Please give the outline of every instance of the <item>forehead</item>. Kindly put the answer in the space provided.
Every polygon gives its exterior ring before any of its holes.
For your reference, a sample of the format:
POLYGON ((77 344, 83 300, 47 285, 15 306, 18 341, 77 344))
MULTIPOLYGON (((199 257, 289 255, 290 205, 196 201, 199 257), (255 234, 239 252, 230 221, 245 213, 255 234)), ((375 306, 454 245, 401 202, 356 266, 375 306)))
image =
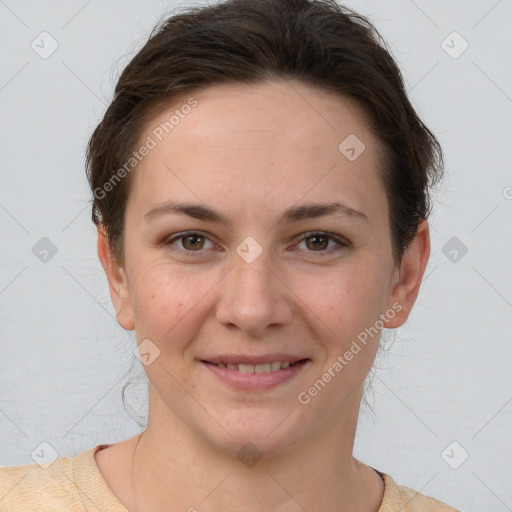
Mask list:
POLYGON ((269 201, 280 198, 295 202, 307 193, 310 200, 329 192, 336 201, 335 190, 339 190, 351 205, 360 209, 382 206, 372 195, 382 195, 379 168, 383 146, 371 132, 363 110, 354 100, 337 96, 302 82, 281 80, 264 82, 255 85, 237 84, 224 84, 212 86, 183 97, 172 105, 159 111, 146 125, 141 137, 141 142, 151 137, 155 146, 139 165, 135 177, 137 194, 165 201, 179 190, 188 195, 211 197, 217 189, 236 191, 240 195, 264 194, 269 201), (194 186, 186 192, 186 183, 194 186))
POLYGON ((350 133, 357 135, 374 145, 378 143, 369 130, 366 113, 354 99, 333 94, 318 87, 295 80, 269 80, 254 84, 230 83, 213 85, 183 96, 168 106, 159 108, 145 125, 144 133, 154 132, 159 140, 172 132, 175 136, 188 135, 196 137, 206 136, 212 144, 217 139, 222 142, 227 137, 233 140, 251 137, 255 143, 262 142, 268 145, 279 134, 279 144, 298 141, 304 143, 304 136, 308 137, 313 145, 320 142, 325 148, 331 142, 335 144, 350 133), (194 107, 189 106, 192 102, 196 103, 194 107))

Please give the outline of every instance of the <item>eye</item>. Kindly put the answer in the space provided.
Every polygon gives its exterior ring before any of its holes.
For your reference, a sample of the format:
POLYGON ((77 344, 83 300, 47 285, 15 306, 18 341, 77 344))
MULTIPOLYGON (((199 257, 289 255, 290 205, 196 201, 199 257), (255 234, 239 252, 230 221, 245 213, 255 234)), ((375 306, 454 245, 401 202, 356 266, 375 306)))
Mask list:
POLYGON ((208 237, 198 232, 187 232, 178 234, 167 239, 162 243, 166 246, 176 246, 177 250, 181 250, 187 254, 187 256, 194 256, 202 253, 207 241, 211 244, 209 248, 217 247, 208 237))
POLYGON ((330 241, 336 244, 341 247, 348 247, 349 243, 339 237, 323 232, 309 232, 311 233, 306 233, 301 237, 300 243, 304 242, 308 252, 317 252, 321 257, 327 252, 332 252, 332 247, 328 249, 330 241))
MULTIPOLYGON (((163 245, 173 250, 176 250, 188 256, 198 256, 204 253, 203 249, 211 249, 219 246, 214 243, 205 235, 200 232, 186 232, 174 235, 164 240, 163 245)), ((302 235, 298 245, 304 243, 306 247, 306 252, 313 253, 318 253, 318 256, 323 256, 327 253, 329 253, 341 248, 349 247, 350 244, 342 238, 323 232, 310 232, 302 235), (332 247, 331 243, 335 244, 334 248, 332 247)))

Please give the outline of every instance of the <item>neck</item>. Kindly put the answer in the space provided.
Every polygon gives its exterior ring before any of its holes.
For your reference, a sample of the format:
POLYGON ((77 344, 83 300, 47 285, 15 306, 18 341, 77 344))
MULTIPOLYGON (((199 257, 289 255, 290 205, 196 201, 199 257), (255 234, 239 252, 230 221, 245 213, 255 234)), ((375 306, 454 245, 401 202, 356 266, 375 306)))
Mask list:
POLYGON ((311 510, 329 510, 378 511, 384 488, 381 480, 373 470, 353 458, 352 453, 360 401, 360 394, 349 401, 333 422, 320 433, 309 439, 302 440, 283 453, 267 458, 250 457, 243 460, 214 446, 194 433, 173 415, 157 414, 165 409, 153 403, 150 392, 150 414, 146 430, 140 435, 133 452, 131 472, 133 512, 149 512, 167 510, 199 511, 204 512, 247 510, 253 512, 270 510, 284 512, 311 510))

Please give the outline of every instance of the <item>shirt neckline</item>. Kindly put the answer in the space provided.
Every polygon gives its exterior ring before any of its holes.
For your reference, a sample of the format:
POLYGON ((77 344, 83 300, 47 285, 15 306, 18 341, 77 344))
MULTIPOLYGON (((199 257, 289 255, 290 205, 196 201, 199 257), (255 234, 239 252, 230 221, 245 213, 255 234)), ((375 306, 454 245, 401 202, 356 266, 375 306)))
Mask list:
POLYGON ((108 510, 112 512, 129 512, 127 508, 120 502, 106 482, 96 462, 95 453, 100 450, 111 446, 111 444, 101 444, 82 452, 75 457, 73 463, 73 473, 76 484, 80 492, 86 510, 92 509, 91 504, 99 510, 108 510), (92 492, 87 493, 82 490, 88 489, 92 492))
MULTIPOLYGON (((112 444, 101 444, 82 452, 73 458, 73 475, 78 489, 85 507, 87 511, 92 505, 100 510, 108 510, 112 512, 129 512, 127 508, 120 502, 106 482, 96 462, 95 453, 102 449, 112 446, 112 444), (89 493, 85 493, 84 489, 90 489, 89 493)), ((378 512, 386 512, 390 509, 388 503, 391 492, 391 488, 396 485, 390 476, 370 466, 368 466, 377 473, 384 483, 384 489, 383 498, 378 510, 378 512)))

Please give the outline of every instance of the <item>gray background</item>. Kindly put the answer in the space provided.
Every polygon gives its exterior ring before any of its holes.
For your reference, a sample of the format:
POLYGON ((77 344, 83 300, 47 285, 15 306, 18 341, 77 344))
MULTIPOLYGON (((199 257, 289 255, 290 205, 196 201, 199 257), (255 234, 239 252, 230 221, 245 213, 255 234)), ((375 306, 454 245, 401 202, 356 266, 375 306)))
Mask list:
MULTIPOLYGON (((512 511, 512 344, 510 339, 512 304, 512 173, 510 168, 512 120, 512 1, 368 0, 345 3, 371 19, 388 43, 403 72, 410 97, 420 116, 438 137, 445 151, 447 175, 431 218, 432 253, 417 302, 407 324, 396 332, 396 339, 388 354, 378 361, 370 400, 375 414, 366 409, 361 415, 353 454, 362 461, 389 474, 398 482, 466 511, 512 511)), ((192 3, 140 0, 116 1, 46 1, 0 0, 0 136, 1 146, 0 181, 0 466, 35 463, 30 454, 43 442, 51 444, 60 456, 72 456, 97 444, 121 441, 142 429, 123 409, 120 391, 135 360, 132 376, 143 369, 132 353, 136 339, 117 325, 104 274, 96 255, 96 232, 89 216, 89 193, 84 171, 84 146, 112 95, 115 80, 126 63, 146 39, 153 25, 167 9, 192 3), (40 253, 43 236, 50 240, 58 252, 40 253), (59 47, 45 59, 39 55, 50 50, 54 39, 59 47)), ((145 381, 128 388, 128 406, 144 411, 145 381)))

